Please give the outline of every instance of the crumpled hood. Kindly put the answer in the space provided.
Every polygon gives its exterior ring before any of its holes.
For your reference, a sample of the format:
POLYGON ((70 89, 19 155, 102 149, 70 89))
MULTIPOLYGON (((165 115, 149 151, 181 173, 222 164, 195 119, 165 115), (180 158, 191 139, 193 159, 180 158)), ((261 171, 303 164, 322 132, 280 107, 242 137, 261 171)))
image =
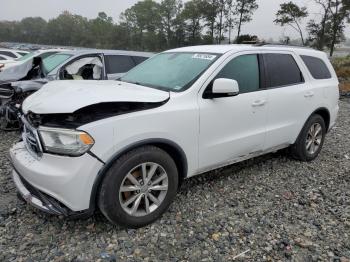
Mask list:
POLYGON ((64 80, 59 81, 54 81, 45 85, 38 91, 29 97, 23 102, 22 109, 25 114, 29 112, 29 111, 38 114, 55 114, 72 113, 86 106, 102 103, 115 102, 161 102, 166 100, 170 97, 168 92, 124 82, 107 80, 103 81, 87 80, 74 80, 70 81, 64 80))

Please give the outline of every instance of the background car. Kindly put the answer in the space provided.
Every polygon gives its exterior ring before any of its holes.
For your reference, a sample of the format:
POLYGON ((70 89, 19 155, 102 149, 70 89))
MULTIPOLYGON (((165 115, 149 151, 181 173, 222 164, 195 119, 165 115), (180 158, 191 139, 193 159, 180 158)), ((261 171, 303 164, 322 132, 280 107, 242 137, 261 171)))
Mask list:
POLYGON ((18 114, 21 103, 24 99, 50 81, 57 80, 114 80, 118 78, 135 66, 152 56, 152 53, 114 50, 113 50, 74 50, 70 51, 58 52, 39 61, 31 61, 32 68, 25 77, 22 70, 28 70, 24 63, 17 71, 21 77, 20 81, 10 82, 0 85, 0 129, 5 130, 11 130, 19 128, 18 114))
POLYGON ((19 50, 15 50, 9 49, 0 48, 0 56, 3 55, 4 55, 13 59, 19 58, 29 53, 28 51, 19 50))

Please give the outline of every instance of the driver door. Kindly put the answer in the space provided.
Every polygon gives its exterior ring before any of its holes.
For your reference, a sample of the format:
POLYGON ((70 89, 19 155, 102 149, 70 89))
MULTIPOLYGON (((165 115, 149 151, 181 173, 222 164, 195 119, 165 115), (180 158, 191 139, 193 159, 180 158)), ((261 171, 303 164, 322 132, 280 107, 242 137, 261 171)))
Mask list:
POLYGON ((210 92, 214 79, 223 78, 233 79, 237 81, 239 85, 240 93, 236 96, 208 99, 199 97, 200 119, 199 152, 199 168, 204 171, 228 164, 241 157, 245 157, 263 149, 265 141, 266 131, 268 97, 263 85, 264 76, 262 73, 260 59, 258 54, 243 54, 230 59, 227 62, 211 82, 204 92, 204 97, 206 92, 210 92))

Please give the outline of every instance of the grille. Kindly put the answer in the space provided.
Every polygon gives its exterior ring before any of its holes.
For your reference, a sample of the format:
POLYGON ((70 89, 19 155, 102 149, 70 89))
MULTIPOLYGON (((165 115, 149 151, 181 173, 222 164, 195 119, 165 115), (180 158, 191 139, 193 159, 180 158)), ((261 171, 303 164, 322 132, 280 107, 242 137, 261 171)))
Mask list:
POLYGON ((35 157, 41 156, 42 152, 40 142, 38 135, 37 130, 31 126, 25 118, 26 117, 22 116, 23 127, 23 131, 22 136, 23 140, 26 145, 27 148, 32 155, 37 156, 35 157))

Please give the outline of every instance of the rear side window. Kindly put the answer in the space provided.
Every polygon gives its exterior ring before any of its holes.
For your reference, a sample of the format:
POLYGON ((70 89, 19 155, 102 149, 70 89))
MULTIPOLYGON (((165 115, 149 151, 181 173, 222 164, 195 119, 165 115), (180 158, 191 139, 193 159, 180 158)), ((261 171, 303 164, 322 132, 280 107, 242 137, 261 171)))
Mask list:
POLYGON ((16 58, 16 55, 11 52, 7 51, 0 51, 0 54, 5 55, 12 58, 16 58))
POLYGON ((320 59, 315 57, 309 56, 301 56, 302 59, 313 77, 313 78, 318 79, 329 79, 332 77, 330 72, 325 63, 320 59))
POLYGON ((237 57, 230 61, 220 72, 216 77, 216 79, 221 78, 225 78, 232 79, 237 81, 239 85, 240 93, 246 93, 251 92, 258 91, 260 86, 260 81, 259 64, 257 55, 243 55, 238 57, 237 57))
POLYGON ((107 74, 110 74, 123 73, 127 72, 135 66, 135 62, 133 60, 130 56, 118 55, 106 55, 105 58, 106 70, 107 74))
POLYGON ((133 56, 133 60, 135 61, 136 65, 137 65, 148 59, 148 57, 137 56, 133 56))
POLYGON ((304 79, 300 70, 297 64, 292 55, 286 54, 264 54, 264 60, 267 77, 267 87, 270 88, 279 87, 298 84, 304 82, 304 79))

